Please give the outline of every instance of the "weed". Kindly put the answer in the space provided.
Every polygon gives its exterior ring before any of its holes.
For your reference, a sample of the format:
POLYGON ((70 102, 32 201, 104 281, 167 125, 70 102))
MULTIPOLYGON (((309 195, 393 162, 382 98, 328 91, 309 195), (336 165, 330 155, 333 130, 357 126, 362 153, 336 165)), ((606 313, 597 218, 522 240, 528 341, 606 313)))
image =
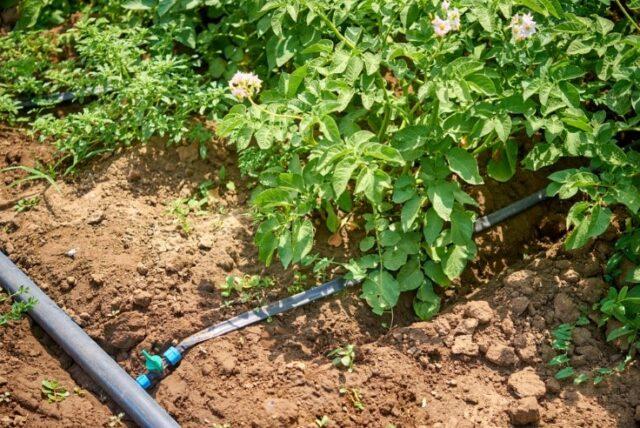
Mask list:
POLYGON ((15 186, 30 181, 43 180, 53 187, 58 191, 60 190, 56 182, 56 173, 54 169, 50 167, 39 166, 35 167, 20 166, 8 167, 0 170, 1 173, 17 170, 21 170, 27 173, 26 176, 12 182, 10 186, 15 186))
POLYGON ((331 421, 328 416, 324 415, 320 418, 317 418, 315 421, 316 426, 319 428, 324 428, 328 427, 331 421))
POLYGON ((40 200, 41 199, 37 196, 33 197, 20 199, 16 204, 14 208, 16 212, 23 212, 31 210, 33 208, 39 204, 40 200))
POLYGON ((356 357, 355 350, 355 345, 349 344, 344 347, 340 347, 330 352, 328 355, 331 358, 333 358, 332 362, 334 366, 344 368, 351 372, 353 371, 356 357))
POLYGON ((56 380, 43 380, 41 386, 41 391, 44 397, 46 397, 50 403, 63 401, 70 395, 67 389, 63 386, 56 380))
POLYGON ((0 403, 7 403, 7 404, 11 402, 11 393, 8 391, 3 392, 5 393, 0 393, 0 403))
POLYGON ((110 416, 109 419, 108 423, 108 427, 112 428, 125 426, 123 422, 123 419, 125 415, 124 413, 119 413, 116 415, 110 416))
POLYGON ((258 294, 272 287, 274 283, 273 279, 269 277, 264 277, 257 275, 245 275, 240 277, 229 275, 223 284, 219 286, 222 296, 227 298, 232 296, 234 293, 239 294, 242 302, 246 302, 256 298, 258 294))
POLYGON ((287 292, 290 294, 296 294, 304 291, 308 282, 308 278, 306 274, 296 271, 293 276, 293 279, 291 283, 287 288, 287 292))
POLYGON ((343 395, 347 397, 355 409, 362 412, 365 408, 360 391, 356 388, 350 388, 342 387, 339 391, 341 395, 343 395))
POLYGON ((5 326, 12 322, 18 321, 30 310, 37 304, 37 300, 32 297, 16 299, 16 297, 27 294, 27 288, 21 287, 16 293, 8 295, 0 293, 0 304, 10 299, 14 300, 9 311, 5 313, 0 313, 0 326, 5 326))
POLYGON ((205 208, 209 206, 212 201, 209 192, 214 185, 212 181, 207 180, 200 183, 193 195, 187 198, 180 198, 172 202, 167 210, 167 213, 175 218, 185 234, 189 234, 192 230, 191 224, 189 221, 189 217, 191 214, 200 216, 208 214, 205 208))

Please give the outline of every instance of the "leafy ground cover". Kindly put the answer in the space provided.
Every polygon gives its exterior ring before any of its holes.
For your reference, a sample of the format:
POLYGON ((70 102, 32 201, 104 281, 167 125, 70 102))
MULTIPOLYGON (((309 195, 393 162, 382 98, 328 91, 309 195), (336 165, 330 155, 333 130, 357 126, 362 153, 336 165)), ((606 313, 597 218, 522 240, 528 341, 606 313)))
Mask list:
POLYGON ((615 216, 624 227, 606 269, 611 291, 597 306, 603 324, 614 319, 622 324, 608 338, 630 342, 629 356, 635 356, 639 322, 640 160, 636 142, 640 131, 640 4, 636 1, 483 0, 479 1, 317 1, 137 0, 80 5, 62 0, 44 1, 3 2, 14 11, 2 17, 7 33, 0 38, 0 111, 10 123, 28 123, 31 132, 58 150, 51 165, 32 174, 50 177, 74 174, 95 157, 161 136, 171 145, 193 141, 201 158, 210 156, 214 136, 230 142, 238 153, 238 166, 251 184, 259 257, 267 266, 277 260, 285 267, 317 263, 318 236, 328 231, 339 246, 345 236, 358 240, 358 252, 339 265, 362 284, 362 296, 377 315, 392 313, 403 293, 411 293, 414 313, 426 320, 438 313, 444 291, 452 287, 478 251, 472 236, 478 203, 469 193, 489 180, 508 182, 519 169, 550 168, 548 194, 574 202, 567 215, 565 248, 579 249, 606 232, 615 216), (21 100, 39 99, 54 91, 73 91, 83 104, 77 111, 54 111, 45 102, 27 112, 18 110, 21 100), (563 158, 576 158, 573 168, 562 167, 563 158))

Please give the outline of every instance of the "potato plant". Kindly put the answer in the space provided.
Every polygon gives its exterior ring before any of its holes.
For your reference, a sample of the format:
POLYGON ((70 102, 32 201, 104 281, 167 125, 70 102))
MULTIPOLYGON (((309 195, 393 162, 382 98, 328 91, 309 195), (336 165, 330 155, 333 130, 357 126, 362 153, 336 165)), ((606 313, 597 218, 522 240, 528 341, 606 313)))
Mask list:
POLYGON ((481 185, 486 178, 508 182, 520 163, 531 170, 554 165, 562 157, 584 157, 584 167, 553 172, 547 193, 567 199, 582 192, 584 196, 569 212, 567 248, 577 248, 606 230, 612 217, 611 205, 622 204, 634 218, 640 207, 638 152, 632 148, 640 120, 640 74, 639 37, 633 33, 637 24, 603 2, 507 1, 496 0, 445 2, 417 1, 273 1, 247 2, 245 20, 253 22, 265 49, 247 55, 247 67, 264 72, 266 81, 257 86, 253 75, 242 92, 232 81, 231 90, 238 100, 218 127, 218 133, 230 139, 241 152, 256 145, 263 150, 273 150, 282 162, 261 174, 262 190, 252 199, 261 221, 256 236, 262 260, 269 263, 277 256, 285 267, 302 260, 312 249, 315 229, 312 219, 320 216, 332 233, 345 226, 345 220, 357 223, 366 233, 359 245, 364 255, 345 264, 352 278, 364 280, 362 295, 377 314, 394 308, 401 292, 415 290, 414 309, 420 317, 429 318, 440 308, 435 286, 448 287, 478 252, 472 238, 475 201, 466 193, 470 186, 481 185), (534 144, 529 152, 525 147, 530 139, 534 144))
MULTIPOLYGON (((172 144, 187 139, 201 142, 203 157, 212 132, 193 116, 216 120, 216 133, 237 147, 241 171, 258 182, 252 200, 258 222, 256 239, 261 260, 268 264, 278 259, 286 268, 304 261, 312 254, 319 226, 333 233, 358 229, 360 255, 344 264, 350 278, 363 281, 362 294, 377 315, 392 310, 402 292, 414 292, 414 310, 424 320, 433 316, 440 307, 439 287, 449 287, 478 252, 472 236, 477 204, 468 191, 488 180, 509 181, 520 166, 534 170, 546 167, 551 171, 548 194, 576 201, 568 216, 567 249, 579 248, 608 229, 616 204, 628 227, 627 247, 637 246, 638 212, 640 208, 640 158, 636 147, 640 124, 640 3, 636 0, 335 0, 127 0, 97 3, 74 10, 71 2, 49 0, 30 12, 17 39, 52 21, 51 15, 67 10, 83 12, 83 17, 51 45, 36 39, 29 45, 73 53, 58 64, 45 64, 37 58, 31 72, 18 60, 15 85, 5 82, 0 85, 0 111, 16 116, 15 101, 26 92, 41 93, 44 88, 87 90, 97 84, 104 90, 80 112, 61 118, 46 115, 35 122, 36 132, 54 141, 65 156, 61 162, 68 172, 93 156, 157 136, 167 136, 172 144), (574 169, 562 169, 555 164, 565 157, 579 158, 574 169)), ((2 37, 0 42, 12 47, 10 60, 30 57, 2 37)))

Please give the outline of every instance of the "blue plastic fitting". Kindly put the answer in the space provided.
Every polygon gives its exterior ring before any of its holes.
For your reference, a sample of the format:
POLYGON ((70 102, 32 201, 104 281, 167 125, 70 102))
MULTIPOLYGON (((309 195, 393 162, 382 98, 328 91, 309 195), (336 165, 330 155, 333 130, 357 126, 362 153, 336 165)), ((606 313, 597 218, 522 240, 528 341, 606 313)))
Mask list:
POLYGON ((171 366, 174 366, 180 362, 182 358, 182 356, 178 349, 174 347, 170 347, 164 352, 163 356, 166 360, 171 366))
POLYGON ((143 375, 139 375, 136 379, 136 381, 144 390, 148 389, 152 386, 152 382, 146 374, 141 374, 143 375))

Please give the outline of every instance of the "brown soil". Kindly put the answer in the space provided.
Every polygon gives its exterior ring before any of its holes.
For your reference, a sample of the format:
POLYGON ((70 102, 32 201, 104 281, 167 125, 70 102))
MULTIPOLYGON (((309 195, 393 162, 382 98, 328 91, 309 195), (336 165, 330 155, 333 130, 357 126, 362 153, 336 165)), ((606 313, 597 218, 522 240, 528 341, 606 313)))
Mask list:
MULTIPOLYGON (((327 415, 331 426, 507 426, 512 421, 536 420, 543 426, 634 426, 635 405, 640 404, 639 372, 634 368, 598 387, 557 384, 545 363, 553 354, 549 346, 551 328, 576 316, 575 307, 588 306, 601 291, 600 268, 610 246, 604 242, 582 253, 565 254, 556 246, 559 205, 545 204, 477 238, 482 255, 462 284, 469 289, 492 276, 490 283, 465 299, 458 296, 433 322, 413 322, 408 295, 395 312, 395 319, 374 316, 352 290, 195 347, 152 394, 184 426, 315 426, 315 419, 327 415), (346 342, 357 344, 357 362, 352 373, 335 368, 325 354, 346 342), (364 410, 356 409, 354 391, 358 391, 364 410), (512 271, 500 273, 507 264, 512 271)), ((232 155, 220 146, 210 161, 199 161, 195 148, 166 149, 159 143, 105 158, 73 179, 43 193, 42 202, 31 211, 16 213, 11 207, 0 210, 0 247, 133 376, 142 371, 141 349, 163 350, 174 341, 258 304, 285 296, 294 272, 261 267, 252 240, 253 229, 245 207, 247 194, 234 168, 232 155), (214 179, 223 164, 239 189, 229 192, 222 182, 213 193, 218 196, 206 216, 190 216, 191 232, 186 234, 167 210, 173 200, 190 195, 203 179, 214 179), (245 303, 236 298, 227 305, 217 288, 228 275, 258 274, 272 276, 278 286, 251 294, 245 303)), ((0 331, 0 393, 11 392, 10 403, 0 402, 0 424, 24 426, 104 426, 117 411, 79 368, 27 319, 0 331), (74 394, 61 403, 52 405, 41 398, 40 381, 55 377, 71 391, 76 385, 88 391, 83 397, 74 394)), ((601 332, 591 326, 581 330, 572 355, 576 368, 606 366, 620 358, 619 353, 605 344, 601 332)), ((540 175, 524 174, 510 185, 489 184, 475 195, 488 213, 545 185, 540 175)), ((50 152, 13 132, 0 134, 0 167, 16 162, 29 164, 50 152)), ((35 188, 1 189, 0 203, 35 188)))

